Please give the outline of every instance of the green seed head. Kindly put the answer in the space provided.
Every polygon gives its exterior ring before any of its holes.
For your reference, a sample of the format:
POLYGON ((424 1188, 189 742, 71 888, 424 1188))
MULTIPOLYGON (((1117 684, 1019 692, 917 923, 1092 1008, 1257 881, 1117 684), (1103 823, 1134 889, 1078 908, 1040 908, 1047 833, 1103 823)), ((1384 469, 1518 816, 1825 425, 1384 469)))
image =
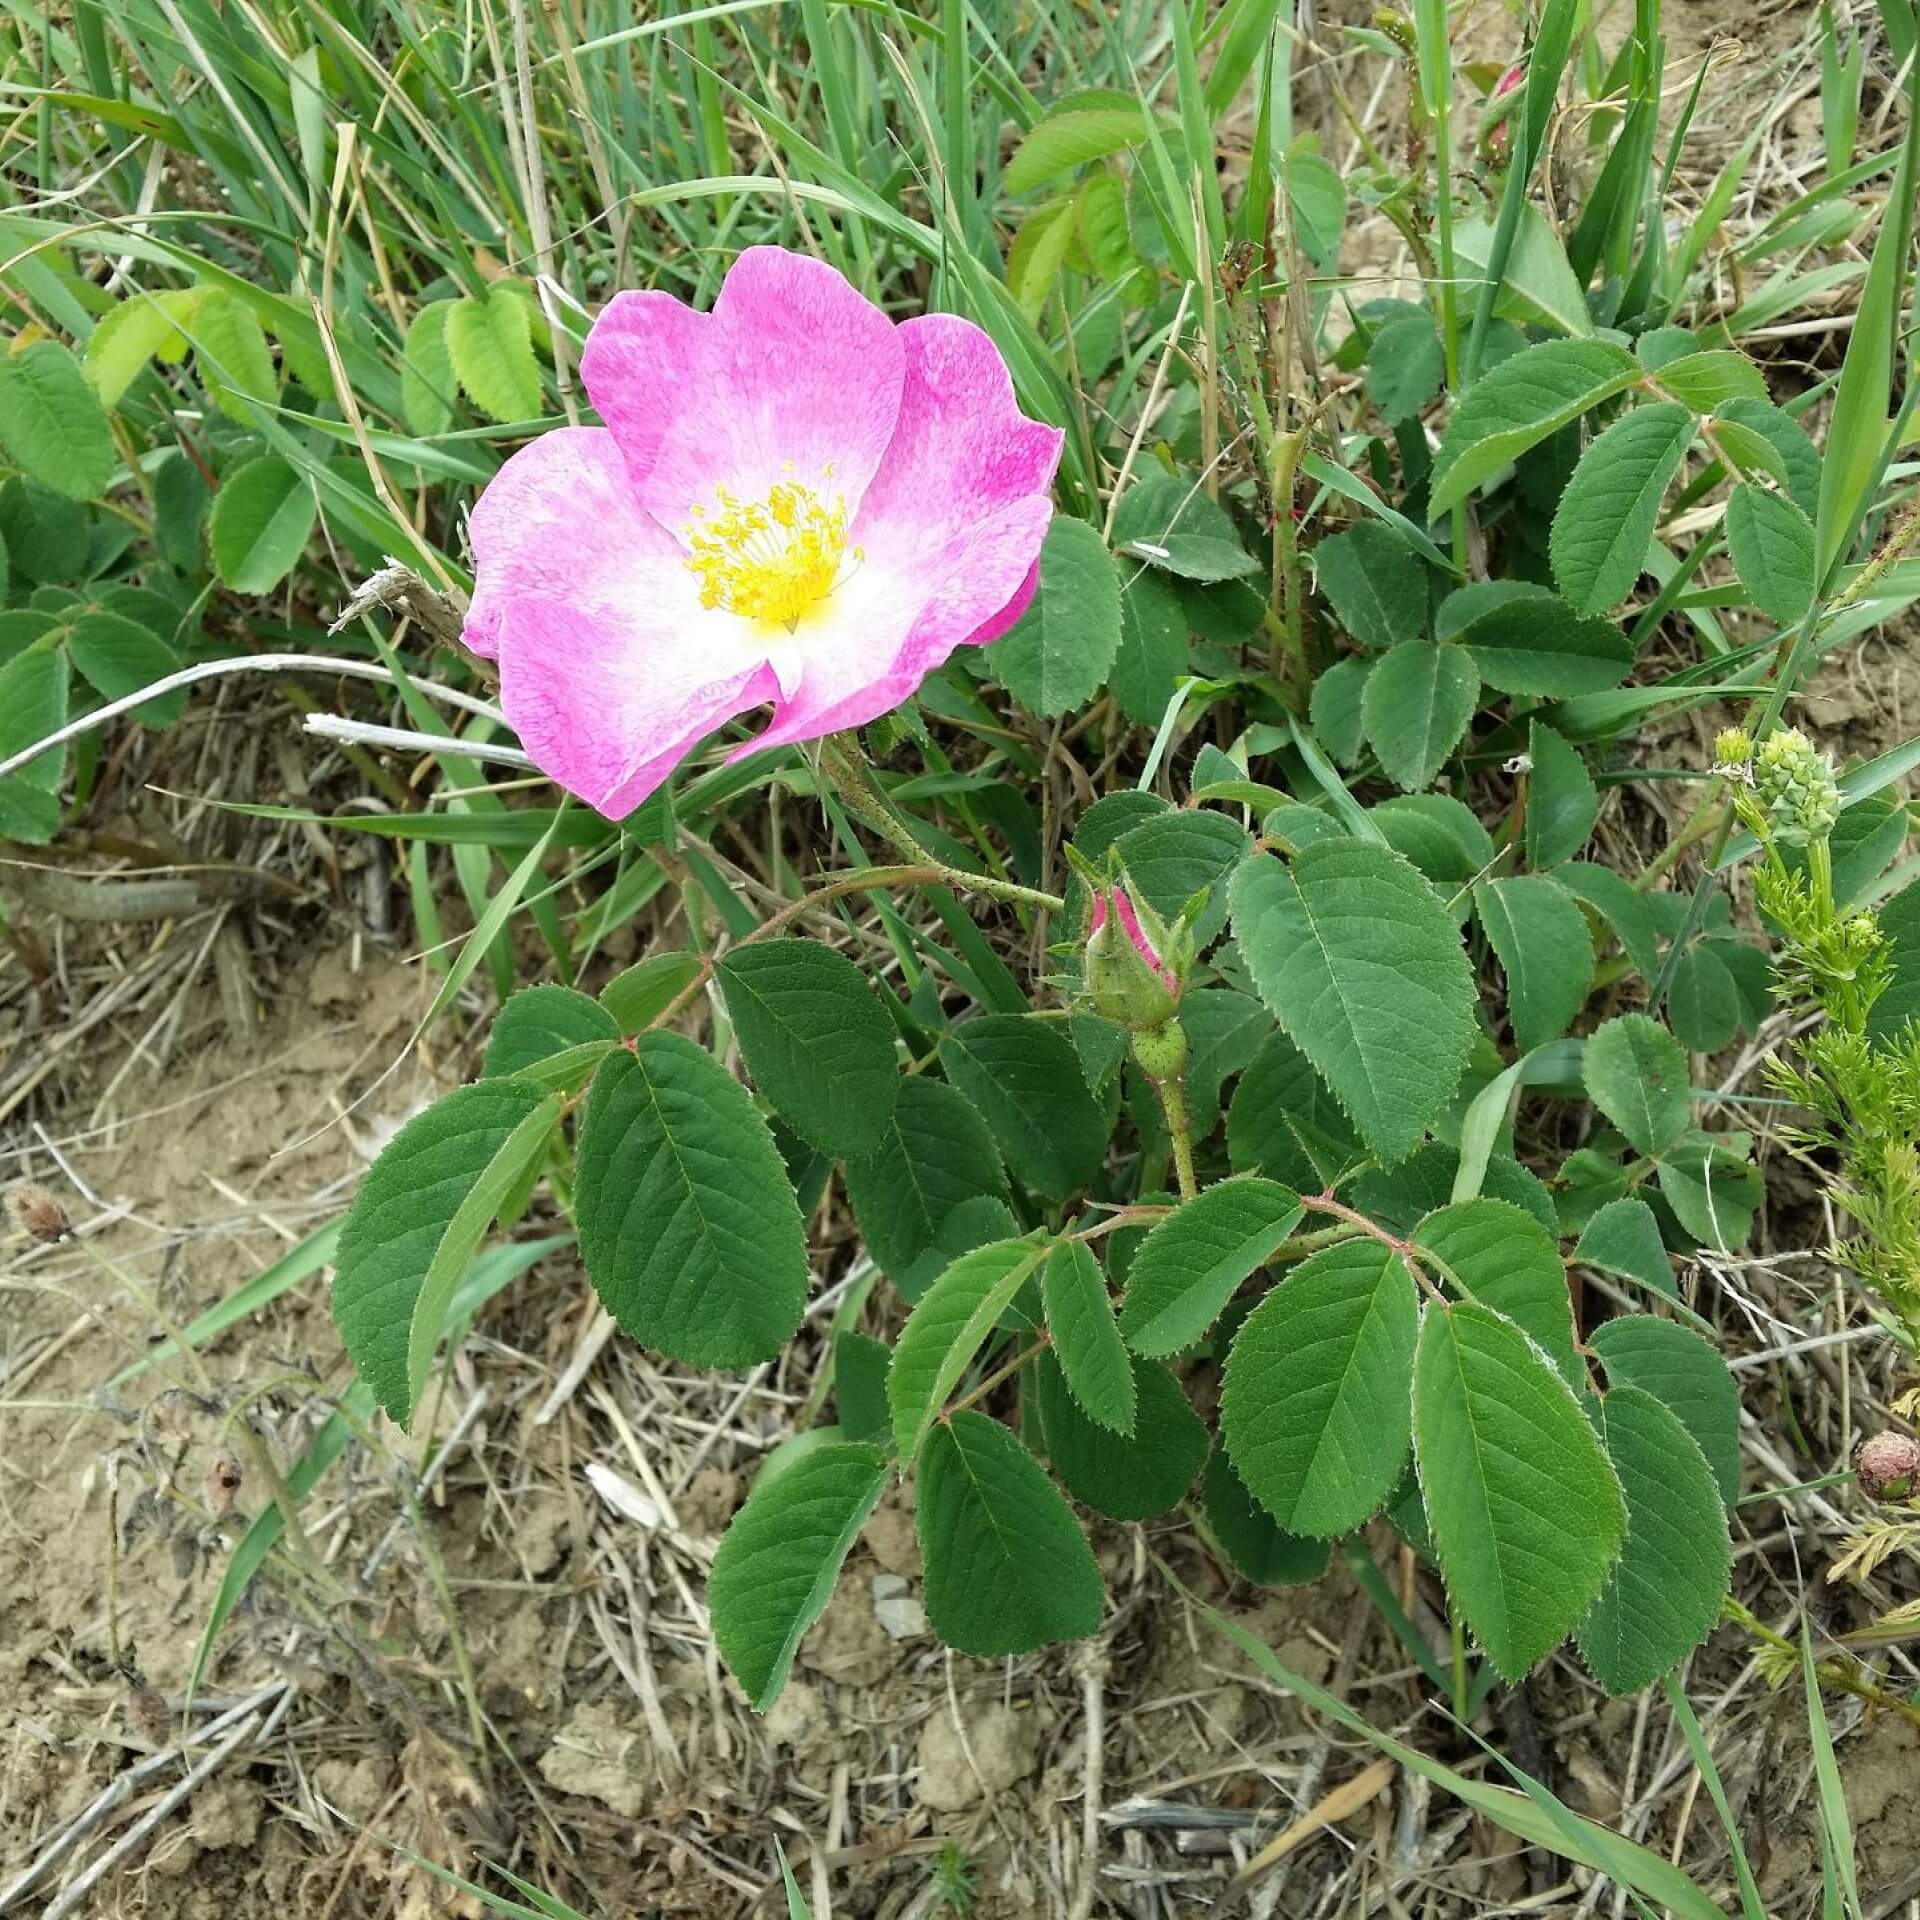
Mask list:
POLYGON ((1753 771, 1755 794, 1776 839, 1785 846, 1803 846, 1830 833, 1839 812, 1839 789, 1829 760, 1797 729, 1784 729, 1768 736, 1755 753, 1753 771))

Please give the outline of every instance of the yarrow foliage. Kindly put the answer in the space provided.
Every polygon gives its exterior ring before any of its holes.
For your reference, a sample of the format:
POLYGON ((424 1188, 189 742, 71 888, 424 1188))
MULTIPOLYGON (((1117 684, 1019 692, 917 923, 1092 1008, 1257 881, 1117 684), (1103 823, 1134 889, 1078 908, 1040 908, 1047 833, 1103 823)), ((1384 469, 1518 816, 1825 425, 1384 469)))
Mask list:
POLYGON ((542 771, 610 817, 621 818, 646 798, 700 740, 730 719, 772 703, 772 723, 741 752, 811 739, 868 722, 895 708, 958 648, 999 639, 1032 600, 1062 434, 1021 415, 1003 358, 984 331, 957 316, 927 315, 897 325, 828 265, 777 247, 742 252, 707 314, 661 292, 624 292, 609 302, 588 336, 580 374, 605 427, 554 429, 515 454, 481 496, 470 522, 478 579, 463 638, 472 651, 499 661, 503 709, 542 771))

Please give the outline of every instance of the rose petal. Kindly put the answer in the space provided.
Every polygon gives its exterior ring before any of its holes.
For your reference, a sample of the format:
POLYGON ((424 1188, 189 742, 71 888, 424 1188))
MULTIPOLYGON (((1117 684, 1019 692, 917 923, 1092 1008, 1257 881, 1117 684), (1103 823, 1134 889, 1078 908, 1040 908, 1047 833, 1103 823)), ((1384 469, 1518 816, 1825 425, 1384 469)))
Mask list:
POLYGON ((960 645, 985 645, 1006 631, 1030 603, 1037 581, 1038 552, 1053 510, 1045 495, 1021 500, 955 536, 936 555, 909 554, 910 567, 894 568, 890 554, 874 552, 828 601, 832 616, 802 630, 802 672, 797 690, 779 702, 768 731, 751 742, 751 751, 812 738, 873 720, 906 700, 960 645))
POLYGON ((979 327, 954 315, 930 315, 903 323, 897 331, 907 364, 893 439, 850 531, 850 543, 887 556, 903 572, 946 547, 955 535, 1024 498, 1049 492, 1060 455, 1064 434, 1021 415, 1009 372, 991 338, 979 327))
POLYGON ((739 254, 711 314, 701 315, 662 294, 621 293, 600 313, 582 354, 582 380, 620 446, 643 507, 679 535, 696 505, 710 510, 721 487, 743 500, 763 500, 774 484, 788 477, 845 501, 851 518, 882 460, 899 414, 904 352, 894 324, 831 266, 777 247, 756 247, 739 254))

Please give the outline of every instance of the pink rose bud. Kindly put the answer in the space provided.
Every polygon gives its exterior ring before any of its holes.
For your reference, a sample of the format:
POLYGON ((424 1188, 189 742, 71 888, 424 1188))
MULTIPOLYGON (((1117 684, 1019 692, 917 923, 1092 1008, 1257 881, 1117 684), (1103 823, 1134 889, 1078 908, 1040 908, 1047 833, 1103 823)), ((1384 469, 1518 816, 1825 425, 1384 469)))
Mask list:
POLYGON ((1182 928, 1169 929, 1151 909, 1136 901, 1124 883, 1096 883, 1084 957, 1085 988, 1097 1012, 1136 1033, 1163 1025, 1177 1009, 1190 959, 1190 942, 1182 928))
POLYGON ((1856 1458, 1856 1474, 1860 1488, 1873 1499, 1886 1502, 1899 1502, 1910 1498, 1920 1486, 1920 1441, 1892 1430, 1872 1436, 1862 1446, 1856 1458))
POLYGON ((1524 79, 1526 70, 1524 64, 1515 64, 1504 72, 1494 90, 1494 98, 1499 98, 1511 92, 1519 86, 1524 79))

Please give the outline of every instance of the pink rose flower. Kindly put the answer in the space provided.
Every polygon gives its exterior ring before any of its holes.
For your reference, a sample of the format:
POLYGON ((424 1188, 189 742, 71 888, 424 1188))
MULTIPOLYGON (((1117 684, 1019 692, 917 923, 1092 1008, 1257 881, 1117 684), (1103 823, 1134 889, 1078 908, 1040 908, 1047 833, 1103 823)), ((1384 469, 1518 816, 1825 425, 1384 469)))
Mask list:
POLYGON ((603 309, 586 342, 580 373, 605 428, 557 428, 514 454, 475 504, 470 524, 478 579, 463 637, 472 651, 499 661, 503 710, 536 763, 561 785, 611 818, 625 817, 705 737, 730 718, 771 702, 771 724, 741 754, 859 726, 893 709, 961 645, 985 645, 1003 635, 1032 600, 1062 434, 1020 414, 1006 367, 987 334, 961 318, 933 314, 896 325, 832 268, 801 254, 759 246, 738 256, 709 314, 659 292, 622 292, 603 309))

